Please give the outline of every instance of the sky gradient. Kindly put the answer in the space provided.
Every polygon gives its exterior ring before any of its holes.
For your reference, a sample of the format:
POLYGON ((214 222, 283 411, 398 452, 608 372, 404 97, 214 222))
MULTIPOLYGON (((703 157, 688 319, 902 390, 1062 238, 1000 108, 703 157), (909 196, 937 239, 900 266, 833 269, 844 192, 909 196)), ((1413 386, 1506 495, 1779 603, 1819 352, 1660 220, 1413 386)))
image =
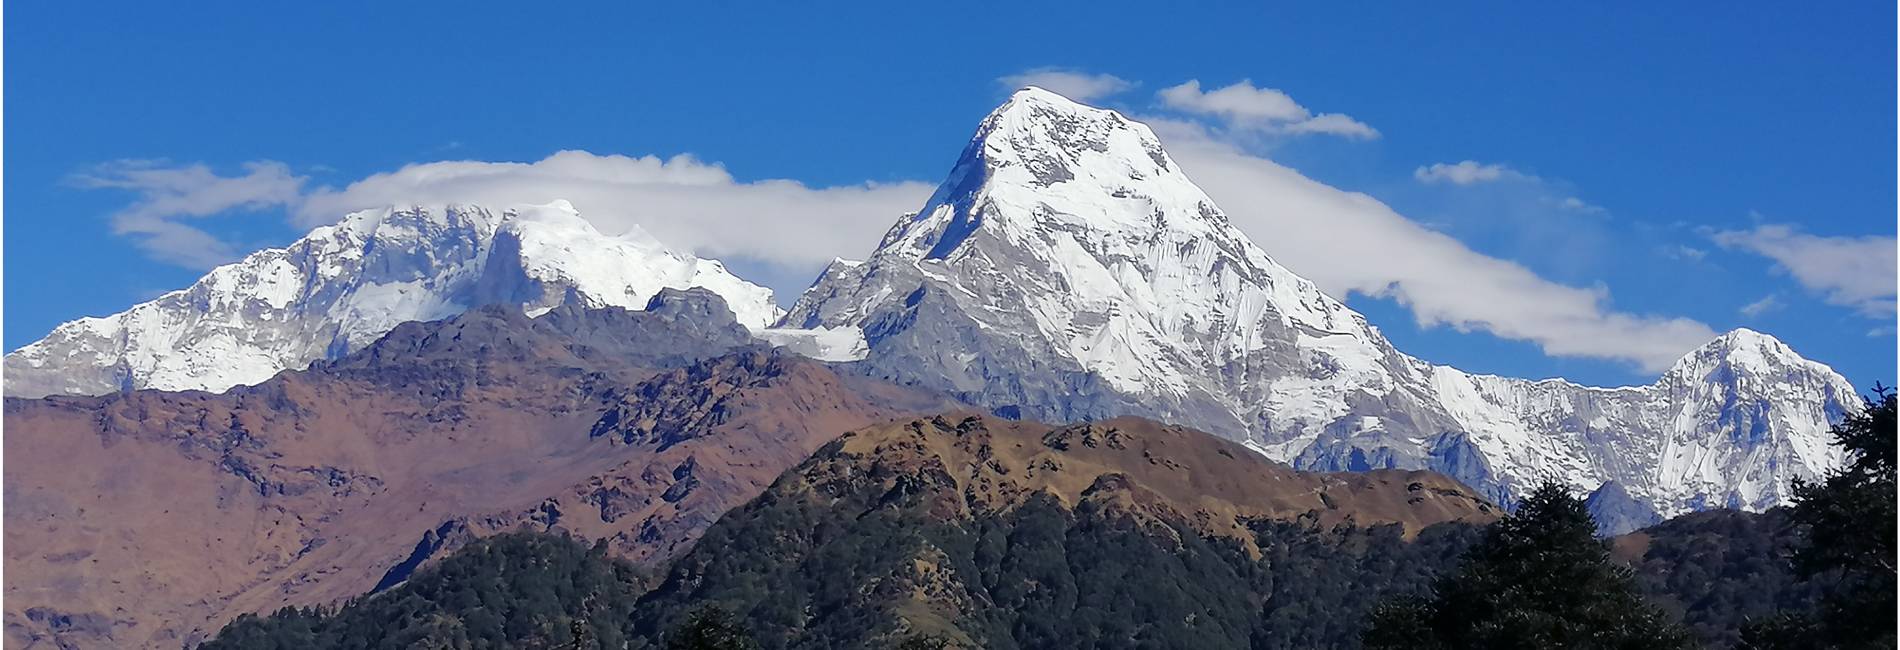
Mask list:
MULTIPOLYGON (((1243 223, 1243 206, 1272 205, 1273 196, 1245 196, 1247 165, 1272 164, 1334 189, 1366 194, 1415 227, 1550 284, 1597 295, 1588 318, 1691 322, 1715 332, 1743 326, 1774 334, 1862 386, 1894 381, 1895 88, 1893 6, 1872 3, 1821 13, 1790 5, 1555 7, 1396 4, 1380 15, 1321 7, 1144 11, 1143 5, 844 7, 818 12, 782 5, 697 12, 684 8, 362 3, 260 8, 245 4, 39 3, 11 6, 6 24, 5 345, 11 351, 75 316, 109 314, 194 280, 208 263, 291 240, 353 201, 381 195, 357 181, 440 160, 531 163, 548 174, 619 169, 613 156, 656 157, 654 174, 692 175, 715 193, 679 195, 681 203, 818 225, 776 252, 669 221, 643 225, 665 240, 717 256, 789 302, 829 255, 864 256, 887 224, 942 178, 978 120, 1019 82, 1058 71, 1079 84, 1066 92, 1154 123, 1186 170, 1243 223)), ((1508 313, 1475 327, 1458 296, 1368 290, 1383 278, 1410 281, 1438 270, 1353 258, 1347 245, 1314 261, 1289 228, 1368 238, 1396 232, 1356 230, 1347 217, 1318 212, 1256 220, 1247 231, 1270 254, 1342 295, 1408 353, 1474 371, 1605 384, 1648 383, 1657 370, 1630 357, 1578 350, 1640 347, 1545 316, 1508 313)))

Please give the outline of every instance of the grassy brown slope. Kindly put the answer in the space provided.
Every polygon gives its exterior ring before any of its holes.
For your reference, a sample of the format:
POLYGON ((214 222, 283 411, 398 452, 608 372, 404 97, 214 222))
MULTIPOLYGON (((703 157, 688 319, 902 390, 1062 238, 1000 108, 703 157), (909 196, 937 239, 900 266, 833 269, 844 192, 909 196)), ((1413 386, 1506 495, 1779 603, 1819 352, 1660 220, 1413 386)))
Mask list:
POLYGON ((875 473, 943 472, 955 485, 941 494, 961 496, 944 505, 957 515, 1005 511, 1035 493, 1045 493, 1072 507, 1088 495, 1112 491, 1122 509, 1149 517, 1190 521, 1206 533, 1247 540, 1247 519, 1304 519, 1326 527, 1343 523, 1363 526, 1391 523, 1403 525, 1408 535, 1433 524, 1456 520, 1486 522, 1496 517, 1494 507, 1458 482, 1434 472, 1390 470, 1328 474, 1299 472, 1260 456, 1239 444, 1194 430, 1131 417, 1061 427, 962 413, 855 431, 841 437, 839 449, 812 471, 838 471, 839 464, 875 473))

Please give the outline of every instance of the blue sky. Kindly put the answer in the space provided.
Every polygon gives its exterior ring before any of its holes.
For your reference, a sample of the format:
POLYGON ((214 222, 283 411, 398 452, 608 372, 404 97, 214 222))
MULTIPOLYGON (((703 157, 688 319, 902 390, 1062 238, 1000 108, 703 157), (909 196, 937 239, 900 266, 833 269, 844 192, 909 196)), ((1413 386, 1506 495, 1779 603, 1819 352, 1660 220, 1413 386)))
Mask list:
MULTIPOLYGON (((536 162, 562 150, 667 158, 685 153, 742 183, 785 178, 818 192, 830 187, 875 206, 943 176, 978 119, 1010 91, 1000 78, 1048 68, 1126 82, 1089 100, 1148 119, 1177 121, 1238 154, 1270 160, 1327 186, 1373 196, 1412 222, 1551 283, 1599 294, 1592 317, 1687 321, 1715 332, 1743 326, 1770 332, 1863 385, 1894 381, 1895 88, 1893 7, 1889 2, 1833 6, 1828 13, 1769 3, 1552 6, 1395 3, 1382 12, 1309 6, 1170 10, 1096 3, 1023 9, 1010 4, 719 8, 376 3, 257 7, 247 3, 38 3, 10 5, 6 23, 5 346, 13 350, 75 316, 108 314, 195 279, 209 260, 126 228, 127 214, 190 227, 230 254, 286 243, 325 218, 313 197, 407 165, 449 160, 536 162), (1377 137, 1293 132, 1220 111, 1208 94, 1170 103, 1161 93, 1194 79, 1207 94, 1246 80, 1320 114, 1347 114, 1377 137), (186 216, 140 199, 155 170, 180 173, 161 178, 251 193, 186 216)), ((1623 345, 1616 336, 1518 313, 1486 326, 1419 325, 1419 314, 1442 308, 1457 322, 1456 296, 1348 297, 1408 353, 1478 371, 1609 384, 1651 381, 1655 368, 1595 349, 1623 345)), ((862 256, 883 228, 841 230, 787 257, 745 249, 721 256, 746 275, 789 295, 807 280, 822 246, 862 256)), ((1303 268, 1270 232, 1249 231, 1268 252, 1315 278, 1381 262, 1337 254, 1303 268)), ((1232 213, 1247 204, 1208 189, 1232 213)))

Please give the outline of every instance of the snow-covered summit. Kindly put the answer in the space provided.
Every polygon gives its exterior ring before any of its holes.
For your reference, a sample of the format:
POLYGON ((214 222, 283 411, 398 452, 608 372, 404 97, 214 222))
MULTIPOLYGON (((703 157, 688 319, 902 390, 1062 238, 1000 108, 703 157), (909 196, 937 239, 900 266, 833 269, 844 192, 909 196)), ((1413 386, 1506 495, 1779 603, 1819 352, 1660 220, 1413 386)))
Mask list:
MULTIPOLYGON (((1196 389, 1185 377, 1216 372, 1211 365, 1268 345, 1263 321, 1328 337, 1344 333, 1354 340, 1378 338, 1360 317, 1254 248, 1171 159, 1150 129, 1113 111, 1088 108, 1037 87, 1020 90, 985 119, 942 185, 916 214, 899 221, 865 265, 827 270, 786 319, 806 326, 843 324, 862 319, 888 301, 886 281, 853 292, 849 287, 866 276, 943 287, 945 299, 967 304, 978 321, 995 328, 1020 317, 1061 357, 1087 368, 1117 390, 1158 391, 1184 396, 1196 389), (974 284, 1021 289, 993 296, 974 284)), ((867 327, 868 337, 884 335, 877 328, 867 327)), ((1360 348, 1357 357, 1378 353, 1360 348)))
POLYGON ((333 225, 319 227, 286 247, 258 251, 237 262, 218 267, 192 285, 114 315, 66 322, 41 340, 8 354, 4 363, 7 395, 92 394, 139 388, 216 390, 259 382, 283 370, 301 368, 316 359, 336 357, 366 345, 403 321, 440 319, 484 304, 514 304, 534 313, 573 300, 590 307, 615 306, 638 310, 661 288, 703 287, 721 295, 746 327, 762 330, 781 316, 769 290, 732 276, 721 264, 670 249, 639 232, 614 237, 601 234, 566 201, 497 211, 477 206, 386 208, 352 213, 333 225))
POLYGON ((1780 340, 1770 335, 1745 328, 1739 328, 1723 334, 1687 354, 1673 365, 1664 376, 1691 379, 1705 377, 1708 373, 1722 369, 1744 373, 1777 373, 1789 370, 1830 371, 1825 365, 1805 359, 1780 340))
POLYGON ((1825 445, 1825 428, 1853 396, 1846 380, 1762 334, 1738 330, 1695 352, 1652 386, 1611 389, 1475 375, 1415 359, 1398 351, 1360 315, 1272 259, 1237 228, 1173 161, 1149 128, 1113 111, 1087 107, 1033 86, 1017 92, 983 120, 944 181, 917 213, 899 219, 863 264, 829 266, 786 316, 786 325, 862 328, 868 345, 863 366, 875 374, 945 390, 1003 413, 1048 420, 1079 420, 1133 413, 1188 424, 1246 442, 1269 456, 1309 469, 1352 470, 1382 467, 1427 467, 1449 473, 1502 499, 1545 478, 1590 490, 1612 480, 1641 503, 1667 514, 1710 505, 1770 506, 1785 498, 1788 479, 1815 474, 1839 461, 1825 445))
POLYGON ((1089 108, 1034 86, 1021 89, 983 121, 944 183, 901 232, 905 246, 932 258, 945 258, 970 236, 983 229, 1004 236, 1034 236, 1034 228, 1081 229, 1130 237, 1174 232, 1186 237, 1228 238, 1235 233, 1205 195, 1180 171, 1149 128, 1114 111, 1089 108))

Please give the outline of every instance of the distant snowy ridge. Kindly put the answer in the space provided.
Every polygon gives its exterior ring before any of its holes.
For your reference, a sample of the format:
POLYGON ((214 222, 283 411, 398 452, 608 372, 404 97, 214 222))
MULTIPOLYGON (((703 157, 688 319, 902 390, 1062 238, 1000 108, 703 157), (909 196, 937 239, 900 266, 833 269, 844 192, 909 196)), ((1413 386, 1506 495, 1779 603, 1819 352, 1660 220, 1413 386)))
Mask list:
POLYGON ((1757 509, 1785 502, 1790 479, 1817 475, 1842 460, 1824 433, 1855 397, 1845 379, 1767 336, 1739 329, 1690 354, 1651 386, 1611 389, 1475 375, 1421 361, 1397 351, 1366 319, 1267 256, 1181 171, 1148 128, 1115 112, 1087 107, 1041 89, 1025 87, 985 118, 946 179, 918 213, 899 218, 865 262, 831 264, 788 312, 781 326, 861 328, 868 347, 862 366, 870 373, 945 391, 1008 415, 1066 422, 1132 413, 1187 424, 1245 442, 1270 457, 1317 471, 1419 466, 1444 471, 1505 501, 1540 480, 1553 479, 1587 492, 1613 481, 1639 503, 1665 515, 1722 504, 1757 509))
POLYGON ((769 290, 737 278, 719 263, 669 249, 639 231, 620 236, 603 236, 565 201, 496 211, 478 206, 390 208, 356 212, 334 225, 320 227, 286 247, 256 251, 240 261, 218 267, 192 285, 111 316, 75 320, 57 327, 49 336, 5 356, 7 395, 98 394, 137 388, 216 391, 262 381, 285 369, 295 369, 363 347, 402 322, 436 320, 485 304, 513 304, 535 314, 570 300, 592 307, 614 306, 638 310, 662 288, 705 288, 723 297, 742 324, 757 331, 775 322, 782 313, 769 290))
POLYGON ((834 328, 819 327, 810 329, 794 328, 768 328, 754 332, 755 336, 775 346, 800 355, 822 361, 845 362, 862 360, 868 353, 868 346, 860 329, 852 326, 841 326, 834 328))
POLYGON ((1587 490, 1611 482, 1662 517, 1716 507, 1760 510, 1789 502, 1794 478, 1813 480, 1846 460, 1839 449, 1830 445, 1829 427, 1857 405, 1854 389, 1846 379, 1825 365, 1802 358, 1780 340, 1752 330, 1738 328, 1687 354, 1651 385, 1608 389, 1581 386, 1562 380, 1537 381, 1467 374, 1445 366, 1430 366, 1430 384, 1464 433, 1462 438, 1479 449, 1498 474, 1519 474, 1518 488, 1546 478, 1587 490))

